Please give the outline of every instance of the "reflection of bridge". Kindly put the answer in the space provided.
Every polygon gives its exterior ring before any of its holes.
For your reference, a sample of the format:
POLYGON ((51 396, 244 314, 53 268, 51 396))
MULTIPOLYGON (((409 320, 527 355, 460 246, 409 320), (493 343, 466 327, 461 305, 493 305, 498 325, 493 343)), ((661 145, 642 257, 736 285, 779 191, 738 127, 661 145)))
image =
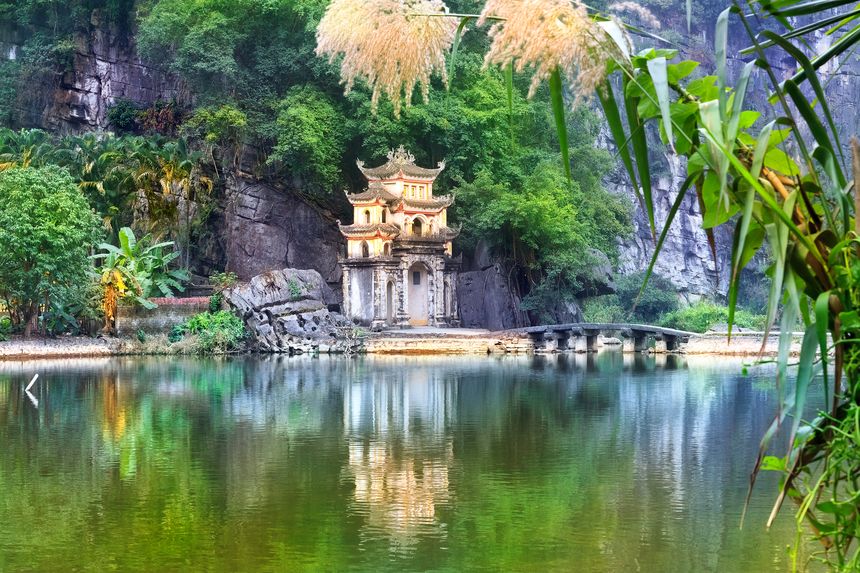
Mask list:
POLYGON ((674 352, 679 350, 680 344, 688 341, 691 336, 698 336, 695 333, 648 325, 612 323, 570 323, 562 324, 536 326, 514 329, 509 332, 527 334, 534 342, 535 350, 549 352, 567 350, 582 352, 589 352, 598 350, 598 336, 620 338, 623 352, 643 352, 651 349, 653 341, 653 352, 674 352))

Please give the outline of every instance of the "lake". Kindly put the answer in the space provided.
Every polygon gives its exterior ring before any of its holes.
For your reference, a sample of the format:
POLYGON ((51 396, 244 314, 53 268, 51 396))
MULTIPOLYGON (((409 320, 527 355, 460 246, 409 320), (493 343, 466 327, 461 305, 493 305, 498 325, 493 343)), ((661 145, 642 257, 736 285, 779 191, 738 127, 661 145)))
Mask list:
POLYGON ((738 526, 760 437, 776 408, 772 369, 752 369, 744 375, 741 361, 608 354, 519 357, 294 357, 77 359, 0 364, 0 572, 49 571, 402 571, 750 572, 785 571, 795 530, 789 505, 769 532, 764 525, 776 492, 777 475, 763 475, 755 491, 743 531, 738 526), (29 399, 23 390, 35 372, 40 374, 29 399))

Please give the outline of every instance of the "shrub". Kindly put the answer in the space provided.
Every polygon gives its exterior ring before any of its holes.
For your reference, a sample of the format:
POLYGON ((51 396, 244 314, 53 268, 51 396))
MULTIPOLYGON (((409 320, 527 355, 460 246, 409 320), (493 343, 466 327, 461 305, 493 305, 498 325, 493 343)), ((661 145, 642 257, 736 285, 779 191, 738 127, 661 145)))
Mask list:
POLYGON ((9 336, 12 332, 13 328, 12 322, 10 318, 5 316, 0 319, 0 341, 4 341, 8 340, 9 336))
POLYGON ((214 272, 209 278, 210 283, 217 292, 220 292, 235 285, 238 281, 238 277, 235 272, 228 271, 226 272, 214 272))
POLYGON ((224 298, 223 292, 217 292, 210 296, 208 305, 209 311, 213 313, 221 310, 224 298))
POLYGON ((117 302, 121 300, 138 304, 148 309, 156 308, 156 304, 148 299, 156 294, 167 297, 172 296, 175 291, 184 292, 183 284, 189 280, 190 276, 187 270, 171 268, 172 262, 179 257, 179 253, 175 251, 164 253, 163 248, 173 249, 174 242, 164 242, 153 244, 151 237, 147 235, 138 240, 131 228, 125 227, 119 231, 119 246, 104 243, 99 246, 104 252, 92 256, 91 259, 103 261, 98 271, 104 292, 104 307, 105 327, 109 329, 115 316, 117 302))
MULTIPOLYGON (((701 301, 693 305, 669 313, 662 317, 659 323, 661 326, 694 332, 702 333, 706 332, 716 325, 728 323, 728 308, 708 301, 701 301)), ((763 330, 766 318, 762 315, 758 315, 742 309, 737 309, 734 318, 734 325, 738 327, 759 330, 763 330)))
POLYGON ((586 299, 583 303, 583 317, 586 322, 601 323, 610 323, 625 322, 628 314, 620 304, 616 295, 605 295, 586 299))
POLYGON ((130 100, 124 99, 119 99, 107 110, 107 118, 109 123, 118 134, 135 132, 138 128, 138 123, 141 110, 135 103, 130 100))
POLYGON ((173 329, 170 338, 171 342, 178 342, 177 335, 187 338, 195 338, 194 349, 197 353, 222 353, 238 349, 241 345, 246 335, 245 325, 241 319, 231 312, 222 310, 217 312, 205 312, 192 316, 182 326, 173 329))
POLYGON ((101 232, 101 222, 66 170, 53 166, 38 168, 13 168, 0 173, 0 286, 0 293, 14 322, 23 326, 25 336, 30 335, 32 322, 38 315, 40 306, 46 303, 65 303, 76 286, 85 283, 90 266, 88 255, 93 243, 97 241, 101 232))
POLYGON ((616 294, 621 306, 632 313, 631 319, 639 322, 652 323, 656 321, 663 315, 670 313, 678 308, 678 297, 676 289, 672 283, 660 275, 652 274, 644 291, 640 297, 640 290, 644 280, 645 272, 624 276, 618 279, 616 285, 616 294))

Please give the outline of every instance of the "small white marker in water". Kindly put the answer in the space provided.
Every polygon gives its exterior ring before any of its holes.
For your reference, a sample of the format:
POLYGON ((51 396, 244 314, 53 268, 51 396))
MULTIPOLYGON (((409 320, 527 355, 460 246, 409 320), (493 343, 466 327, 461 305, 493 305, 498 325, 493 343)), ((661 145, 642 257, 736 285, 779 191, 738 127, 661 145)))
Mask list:
POLYGON ((39 401, 33 394, 26 390, 25 389, 25 393, 35 407, 38 408, 39 406, 39 401))
POLYGON ((26 392, 29 392, 32 387, 35 383, 39 377, 39 374, 35 374, 34 376, 28 385, 25 389, 26 392))

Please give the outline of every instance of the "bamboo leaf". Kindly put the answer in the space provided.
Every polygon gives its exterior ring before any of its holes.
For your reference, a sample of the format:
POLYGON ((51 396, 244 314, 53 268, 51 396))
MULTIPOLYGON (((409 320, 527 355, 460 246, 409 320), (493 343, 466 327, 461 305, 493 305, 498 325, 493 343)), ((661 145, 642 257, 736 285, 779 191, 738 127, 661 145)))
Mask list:
POLYGON ((448 88, 449 90, 455 76, 455 67, 458 49, 463 34, 465 29, 472 17, 468 16, 463 18, 462 18, 456 30, 452 46, 448 64, 448 88))
POLYGON ((809 387, 814 374, 815 355, 818 344, 818 339, 816 331, 816 325, 812 324, 806 329, 802 342, 798 369, 795 384, 793 406, 794 413, 790 441, 790 448, 792 444, 799 428, 805 405, 809 387))
POLYGON ((572 179, 566 123, 563 90, 560 73, 557 67, 550 76, 549 81, 549 85, 552 107, 561 153, 564 171, 566 176, 569 181, 572 179))
POLYGON ((657 57, 647 61, 647 67, 653 83, 659 104, 664 129, 669 146, 673 153, 675 153, 671 113, 670 108, 669 87, 668 83, 667 64, 665 57, 657 57))
MULTIPOLYGON (((780 37, 787 40, 814 32, 818 31, 834 23, 840 23, 840 26, 848 23, 860 16, 860 8, 845 14, 838 14, 809 24, 780 35, 780 37)), ((740 54, 747 55, 754 53, 756 49, 755 45, 740 50, 740 54)), ((776 44, 769 40, 760 44, 760 48, 767 48, 776 44)))
POLYGON ((830 290, 820 294, 817 298, 814 305, 816 331, 818 339, 819 349, 822 364, 825 396, 825 403, 829 403, 829 399, 828 395, 829 390, 827 364, 827 337, 829 326, 829 310, 830 290))
MULTIPOLYGON (((828 62, 851 48, 860 41, 860 25, 857 25, 836 41, 826 50, 814 58, 811 62, 813 70, 817 70, 828 62)), ((807 79, 807 70, 801 70, 789 79, 798 85, 807 79)))
POLYGON ((714 144, 727 158, 739 175, 753 187, 761 198, 763 205, 769 209, 784 225, 787 231, 794 235, 797 239, 810 253, 817 260, 824 264, 824 260, 819 250, 804 232, 800 230, 791 218, 790 214, 786 214, 783 209, 757 179, 753 177, 743 164, 733 155, 729 153, 717 143, 714 137, 706 128, 701 131, 707 139, 714 144))
POLYGON ((743 105, 749 80, 752 70, 755 65, 754 61, 746 64, 743 68, 735 90, 734 95, 732 114, 729 122, 726 140, 732 144, 738 135, 741 120, 744 114, 743 105))
MULTIPOLYGON (((796 84, 792 80, 787 80, 784 84, 784 89, 786 93, 793 101, 798 111, 804 119, 818 145, 826 150, 835 157, 836 153, 832 140, 818 117, 818 116, 796 84)), ((845 175, 838 163, 835 161, 833 165, 837 179, 838 186, 844 186, 846 183, 845 175)))
POLYGON ((774 15, 778 15, 784 18, 813 14, 855 3, 857 0, 811 0, 813 1, 798 3, 791 7, 779 8, 780 3, 772 2, 762 3, 765 8, 774 15))
POLYGON ((630 82, 625 75, 624 82, 624 95, 625 109, 631 133, 631 141, 636 161, 636 165, 642 190, 643 200, 648 217, 652 238, 656 240, 656 230, 654 214, 654 208, 650 175, 650 166, 646 136, 641 119, 638 112, 638 98, 628 96, 627 86, 630 82))
POLYGON ((727 111, 727 49, 728 27, 728 17, 732 8, 728 8, 718 15, 715 32, 715 47, 716 69, 719 91, 719 108, 721 117, 726 117, 727 111))
POLYGON ((636 173, 627 143, 628 139, 625 132, 620 113, 613 91, 610 80, 607 79, 601 89, 596 90, 614 141, 618 147, 618 153, 629 176, 632 184, 637 195, 641 201, 641 195, 636 173))
MULTIPOLYGON (((810 85, 813 90, 833 136, 834 140, 838 140, 839 134, 837 129, 823 88, 814 70, 810 61, 802 51, 786 40, 771 31, 767 30, 762 34, 787 52, 797 61, 806 72, 810 85)), ((845 159, 842 153, 841 146, 836 146, 844 166, 845 159)))
POLYGON ((694 182, 699 175, 699 172, 688 176, 682 185, 674 202, 667 216, 666 221, 655 246, 654 252, 644 277, 643 283, 637 296, 637 300, 634 304, 634 307, 642 295, 651 275, 669 230, 680 207, 687 193, 694 182))
POLYGON ((751 187, 747 190, 742 213, 739 223, 736 227, 736 240, 733 251, 731 277, 729 283, 728 337, 731 341, 732 330, 738 291, 740 271, 742 270, 744 265, 743 256, 752 218, 755 195, 755 191, 751 187))

